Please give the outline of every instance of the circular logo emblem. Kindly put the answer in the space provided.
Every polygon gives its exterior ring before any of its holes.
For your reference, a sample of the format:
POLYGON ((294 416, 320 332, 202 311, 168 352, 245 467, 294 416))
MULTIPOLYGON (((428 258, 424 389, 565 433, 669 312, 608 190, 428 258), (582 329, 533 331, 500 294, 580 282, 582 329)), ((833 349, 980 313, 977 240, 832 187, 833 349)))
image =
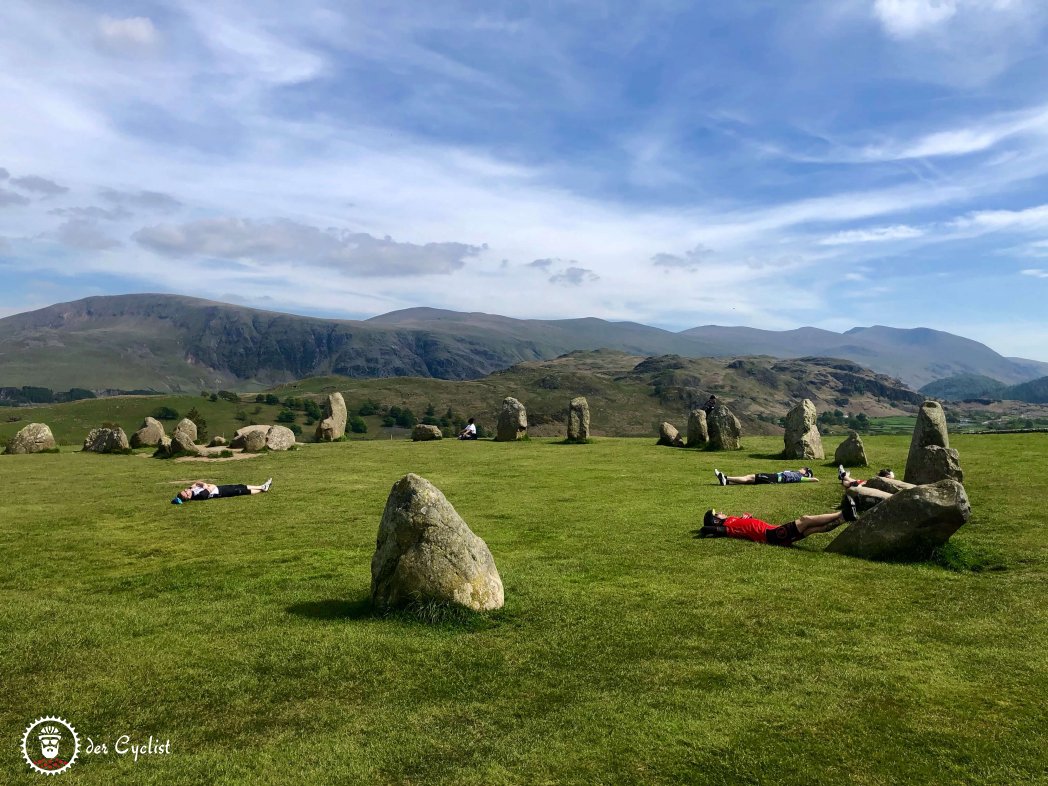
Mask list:
POLYGON ((59 774, 70 768, 75 761, 79 752, 79 738, 73 726, 63 719, 55 716, 49 716, 37 719, 27 727, 22 737, 21 750, 26 761, 32 769, 44 774, 59 774))

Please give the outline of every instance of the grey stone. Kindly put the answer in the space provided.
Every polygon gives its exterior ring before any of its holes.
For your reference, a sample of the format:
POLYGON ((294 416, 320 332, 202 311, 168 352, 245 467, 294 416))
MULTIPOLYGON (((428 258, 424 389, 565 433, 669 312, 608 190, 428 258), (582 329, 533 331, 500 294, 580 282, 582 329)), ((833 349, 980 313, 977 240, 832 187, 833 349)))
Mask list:
POLYGON ((211 439, 207 447, 224 447, 228 444, 225 438, 221 436, 216 436, 211 439))
POLYGON ((348 411, 343 396, 339 391, 328 395, 327 399, 324 405, 324 418, 318 423, 315 434, 316 440, 329 442, 341 439, 345 434, 348 418, 348 411))
POLYGON ((675 426, 668 422, 661 422, 659 429, 659 438, 656 445, 676 447, 684 447, 684 442, 675 426))
POLYGON ((473 533, 438 488, 417 474, 407 474, 393 485, 381 520, 372 565, 371 601, 380 609, 391 609, 415 602, 437 602, 457 604, 478 611, 497 609, 504 605, 504 589, 493 558, 485 542, 473 533))
POLYGON ((693 409, 689 414, 686 445, 688 447, 698 447, 706 445, 709 439, 706 412, 702 409, 693 409))
POLYGON ((929 400, 924 402, 919 409, 912 437, 903 480, 912 483, 918 483, 917 477, 926 477, 927 473, 922 469, 922 463, 927 457, 922 449, 932 446, 949 448, 949 438, 944 410, 938 402, 929 400))
POLYGON ((788 459, 811 460, 823 460, 825 456, 820 434, 817 427, 817 411, 813 403, 808 399, 804 399, 787 413, 785 421, 784 446, 783 456, 788 459))
POLYGON ((295 434, 287 427, 280 425, 272 425, 266 433, 264 446, 271 451, 286 451, 295 445, 295 434))
POLYGON ((412 441, 430 441, 443 439, 443 435, 438 426, 420 423, 415 425, 412 432, 412 441))
POLYGON ((246 432, 242 436, 239 446, 247 453, 255 453, 263 451, 267 445, 267 438, 270 427, 266 426, 264 431, 258 429, 246 432))
POLYGON ((176 426, 171 436, 171 452, 178 453, 194 454, 199 453, 196 446, 197 432, 197 428, 195 423, 187 418, 183 418, 176 426))
POLYGON ((146 417, 143 421, 141 426, 130 438, 129 444, 133 448, 152 446, 159 446, 166 434, 162 423, 158 420, 152 417, 146 417))
POLYGON ((528 423, 525 407, 521 402, 512 397, 506 397, 503 402, 498 418, 495 441, 513 441, 526 438, 528 423))
POLYGON ((230 443, 230 448, 242 449, 246 449, 247 439, 249 434, 261 432, 262 436, 262 445, 264 445, 265 439, 265 434, 269 431, 270 425, 256 424, 243 427, 236 431, 233 438, 230 443))
POLYGON ((590 412, 588 402, 585 397, 579 396, 571 400, 568 407, 567 430, 567 440, 575 442, 584 442, 589 439, 590 425, 590 412))
POLYGON ((911 484, 894 478, 876 476, 866 480, 865 487, 882 491, 892 494, 908 489, 913 488, 915 484, 911 484))
POLYGON ((913 471, 910 470, 910 463, 907 464, 907 479, 917 485, 922 485, 936 482, 940 480, 947 479, 963 482, 964 473, 959 463, 959 455, 956 449, 931 445, 919 449, 916 454, 916 461, 913 471))
POLYGON ((17 433, 8 443, 4 453, 11 454, 32 454, 54 449, 56 445, 52 432, 46 424, 38 423, 29 423, 17 432, 17 433))
POLYGON ((100 427, 91 430, 83 444, 82 451, 101 453, 108 453, 123 452, 130 449, 130 443, 122 428, 100 427))
POLYGON ((729 450, 737 450, 741 448, 741 424, 736 416, 724 405, 719 404, 707 414, 707 421, 709 436, 708 448, 712 450, 724 451, 729 450))
POLYGON ((835 463, 847 467, 868 466, 868 462, 863 441, 857 431, 850 430, 847 437, 837 448, 834 455, 835 463))
POLYGON ((970 517, 970 504, 963 486, 954 480, 943 480, 933 484, 919 486, 898 492, 863 514, 829 544, 826 551, 870 559, 909 561, 928 559, 936 548, 944 544, 970 517))

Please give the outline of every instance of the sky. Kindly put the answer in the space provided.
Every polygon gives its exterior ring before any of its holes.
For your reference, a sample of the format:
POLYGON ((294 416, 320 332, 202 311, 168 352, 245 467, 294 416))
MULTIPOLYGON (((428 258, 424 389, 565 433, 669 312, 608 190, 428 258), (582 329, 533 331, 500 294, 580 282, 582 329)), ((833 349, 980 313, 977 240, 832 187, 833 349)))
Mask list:
POLYGON ((415 305, 543 319, 593 316, 678 330, 709 323, 781 330, 810 325, 838 331, 872 324, 935 328, 977 339, 1006 355, 1048 360, 1048 5, 1042 0, 789 0, 463 3, 185 0, 79 3, 56 0, 6 0, 0 6, 0 316, 103 293, 169 292, 309 315, 359 319, 415 305))

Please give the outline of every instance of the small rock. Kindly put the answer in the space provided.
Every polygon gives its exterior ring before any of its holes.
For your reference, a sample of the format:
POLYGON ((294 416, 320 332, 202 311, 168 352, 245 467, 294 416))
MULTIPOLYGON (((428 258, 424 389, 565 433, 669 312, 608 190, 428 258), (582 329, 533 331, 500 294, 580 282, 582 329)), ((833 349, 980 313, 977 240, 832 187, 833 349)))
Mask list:
POLYGON ((684 447, 684 442, 675 426, 668 422, 661 422, 659 429, 659 438, 656 445, 676 447, 684 447))
POLYGON ((441 430, 436 425, 422 424, 415 424, 412 433, 412 441, 428 441, 439 440, 443 438, 441 430))

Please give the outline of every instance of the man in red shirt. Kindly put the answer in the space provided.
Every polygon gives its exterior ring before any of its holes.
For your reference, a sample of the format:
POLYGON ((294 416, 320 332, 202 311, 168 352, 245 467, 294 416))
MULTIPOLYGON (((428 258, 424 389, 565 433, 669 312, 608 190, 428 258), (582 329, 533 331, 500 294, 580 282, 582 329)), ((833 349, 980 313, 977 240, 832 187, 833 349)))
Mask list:
POLYGON ((789 546, 811 534, 829 532, 847 521, 854 521, 857 516, 856 507, 846 499, 842 511, 822 514, 806 515, 778 526, 770 524, 745 513, 741 516, 729 516, 711 509, 706 512, 702 527, 699 531, 699 537, 730 537, 781 546, 789 546))

